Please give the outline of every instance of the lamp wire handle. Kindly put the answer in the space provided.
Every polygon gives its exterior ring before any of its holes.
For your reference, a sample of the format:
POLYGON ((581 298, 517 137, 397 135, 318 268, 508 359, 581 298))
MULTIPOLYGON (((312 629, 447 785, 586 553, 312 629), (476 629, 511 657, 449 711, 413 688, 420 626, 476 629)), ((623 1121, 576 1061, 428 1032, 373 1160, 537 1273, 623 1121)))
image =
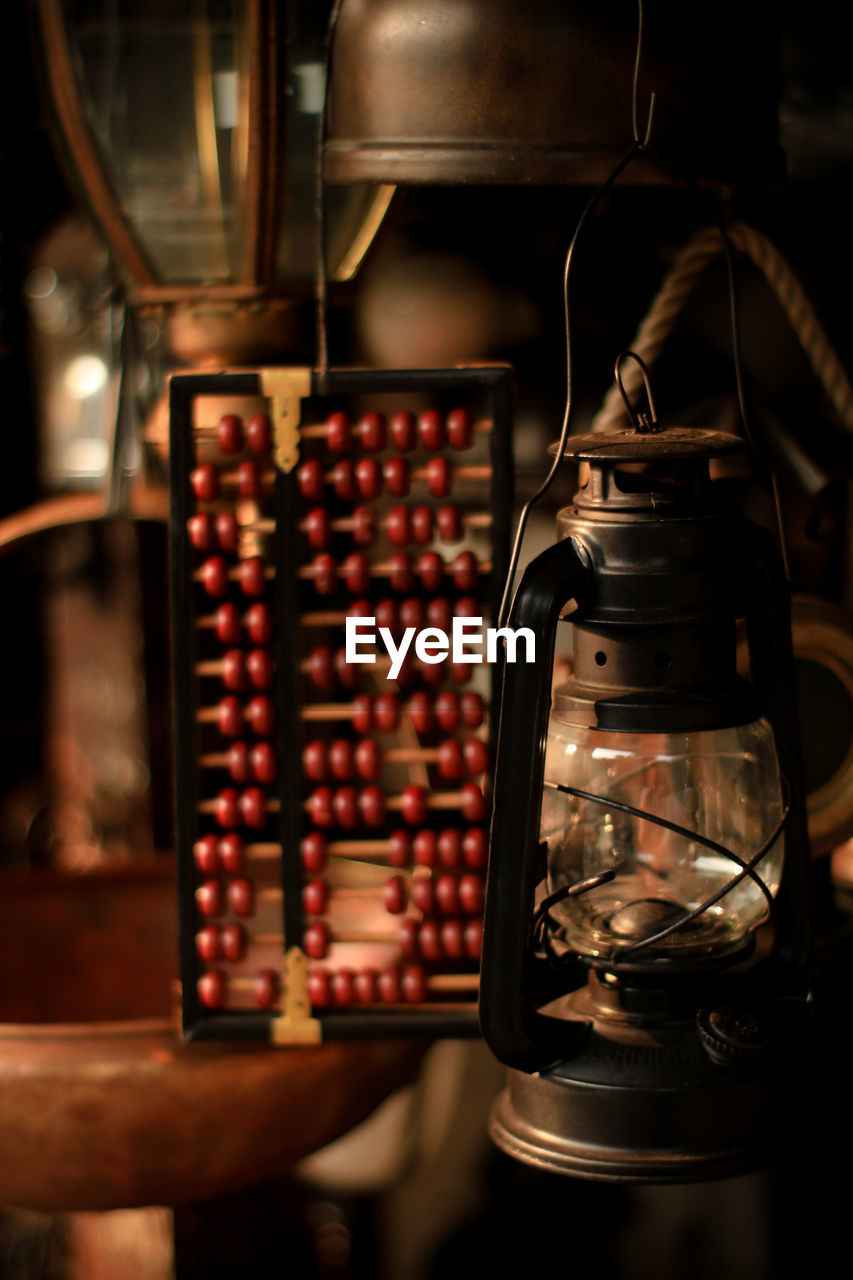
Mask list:
POLYGON ((601 199, 635 158, 648 147, 651 137, 656 95, 651 94, 645 132, 640 136, 638 120, 639 111, 638 102, 643 30, 643 0, 637 0, 638 24, 632 84, 632 126, 633 140, 629 149, 587 201, 576 224, 565 258, 563 274, 563 309, 566 359, 566 388, 565 405, 559 440, 552 464, 544 480, 538 489, 527 501, 521 510, 509 559, 505 583, 498 613, 498 627, 505 627, 512 598, 513 586, 527 523, 531 510, 549 491, 560 469, 568 439, 573 406, 572 356, 572 339, 569 288, 571 270, 579 237, 588 219, 601 199))
POLYGON ((614 369, 615 381, 635 430, 640 434, 653 434, 663 429, 658 422, 649 374, 646 366, 641 357, 631 350, 626 350, 616 358, 614 369), (648 405, 648 412, 637 410, 632 406, 622 380, 621 368, 623 361, 629 358, 633 359, 639 366, 645 389, 648 405))

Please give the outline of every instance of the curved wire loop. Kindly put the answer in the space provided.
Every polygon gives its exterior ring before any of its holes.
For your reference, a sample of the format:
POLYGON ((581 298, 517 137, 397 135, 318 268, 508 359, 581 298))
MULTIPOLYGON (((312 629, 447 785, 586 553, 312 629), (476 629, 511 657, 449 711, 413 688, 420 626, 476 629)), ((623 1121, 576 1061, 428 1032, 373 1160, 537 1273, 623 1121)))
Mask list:
POLYGON ((640 356, 628 348, 617 356, 614 367, 615 380, 630 420, 636 432, 640 434, 649 434, 659 432, 662 428, 658 421, 648 370, 640 356), (622 380, 621 364, 629 358, 634 360, 640 368, 648 404, 648 412, 635 409, 631 403, 622 380))

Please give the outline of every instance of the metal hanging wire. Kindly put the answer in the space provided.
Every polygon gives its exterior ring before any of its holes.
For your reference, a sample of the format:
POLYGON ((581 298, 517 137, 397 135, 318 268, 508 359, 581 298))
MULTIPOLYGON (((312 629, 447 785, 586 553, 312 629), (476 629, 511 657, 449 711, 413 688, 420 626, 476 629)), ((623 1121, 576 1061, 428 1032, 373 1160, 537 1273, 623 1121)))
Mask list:
POLYGON ((330 94, 332 58, 336 30, 343 0, 333 0, 327 24, 323 56, 324 89, 322 105, 317 124, 314 177, 315 253, 315 309, 316 365, 321 393, 328 375, 330 364, 328 336, 328 265, 326 256, 327 206, 324 176, 324 155, 328 129, 328 114, 330 94))
POLYGON ((636 157, 648 147, 651 139, 655 105, 655 93, 651 94, 645 130, 641 136, 639 129, 639 84, 642 56, 643 28, 643 0, 637 0, 638 24, 632 83, 632 144, 604 181, 592 195, 582 211, 574 230, 565 258, 563 274, 563 308, 566 361, 566 390, 565 405, 559 440, 551 467, 539 488, 525 504, 520 514, 510 555, 505 584, 498 613, 498 627, 505 627, 512 598, 514 581, 526 527, 531 510, 549 491, 560 469, 568 440, 573 406, 572 337, 569 283, 572 266, 579 237, 590 216, 602 198, 636 157))

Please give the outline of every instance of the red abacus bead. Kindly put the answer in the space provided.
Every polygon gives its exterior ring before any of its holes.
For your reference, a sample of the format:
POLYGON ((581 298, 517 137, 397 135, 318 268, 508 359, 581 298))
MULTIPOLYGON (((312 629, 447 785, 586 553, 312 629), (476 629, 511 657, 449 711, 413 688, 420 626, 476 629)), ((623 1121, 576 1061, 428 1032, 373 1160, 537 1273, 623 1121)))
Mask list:
POLYGON ((396 868, 405 868, 409 866, 412 852, 412 839, 409 832, 402 830, 395 830, 389 837, 389 859, 390 865, 396 868))
POLYGON ((228 899, 231 910, 235 915, 245 918, 253 915, 255 902, 254 895, 254 887, 252 881, 245 877, 241 877, 231 881, 228 886, 228 899))
POLYGON ((330 415, 327 421, 327 431, 326 442, 330 451, 336 453, 346 453, 350 451, 352 443, 351 425, 348 416, 342 412, 335 412, 330 415))
POLYGON ((472 828, 464 833, 462 844, 463 861, 466 866, 473 869, 483 869, 487 866, 488 844, 486 832, 480 828, 472 828))
POLYGON ((220 450, 228 454, 237 454, 243 449, 243 426, 241 418, 234 414, 226 414, 221 417, 217 429, 217 439, 220 450))
POLYGON ((344 581, 348 590, 354 594, 358 594, 368 591, 370 586, 370 563, 363 552, 353 552, 345 558, 341 567, 344 581))
POLYGON ((212 834, 208 834, 196 841, 193 846, 193 854, 195 865, 203 875, 215 875, 220 869, 219 859, 217 849, 217 837, 212 834))
POLYGON ((447 873, 438 877, 435 883, 435 899, 438 907, 443 915, 453 915, 457 914, 459 907, 458 883, 455 877, 447 873))
POLYGON ((226 652, 222 661, 222 677, 224 686, 231 691, 242 691, 246 686, 246 669, 245 658, 242 650, 233 649, 226 652))
POLYGON ((313 549, 320 551, 325 549, 330 545, 332 535, 331 518, 326 510, 322 508, 314 508, 305 516, 304 529, 309 546, 313 549))
POLYGON ((218 513, 215 520, 215 527, 216 537, 220 548, 227 553, 234 553, 238 550, 239 531, 238 524, 233 511, 224 511, 218 513))
POLYGON ((278 998, 279 986, 279 976, 273 969, 265 969, 257 974, 253 986, 253 992, 256 1003, 263 1008, 269 1008, 275 1005, 278 998))
POLYGON ((468 774, 474 777, 484 772, 489 766, 489 752, 487 744, 478 738, 468 738, 463 745, 463 752, 465 764, 468 774))
POLYGON ((221 597, 226 594, 228 587, 228 567, 222 556, 216 555, 207 559, 201 567, 201 579, 202 585, 207 594, 216 597, 221 597))
POLYGON ((479 582, 478 567, 476 558, 472 551, 464 551, 457 556, 452 565, 452 575, 455 586, 461 591, 472 591, 476 589, 479 582))
POLYGON ((220 491, 218 470, 214 465, 207 463, 196 468, 191 472, 190 481, 191 487, 196 498, 201 501, 215 501, 219 496, 220 491))
POLYGON ((390 599, 384 599, 376 603, 374 612, 370 616, 374 616, 377 628, 384 627, 392 632, 396 632, 398 620, 398 612, 396 602, 390 599))
POLYGON ((464 927, 460 920, 449 920, 441 923, 440 930, 441 945, 444 956, 450 959, 460 959, 465 956, 464 927))
POLYGON ((419 953, 419 935, 420 927, 418 923, 411 919, 403 919, 400 924, 398 934, 398 944, 402 955, 409 959, 417 957, 419 953))
POLYGON ((218 880, 210 879, 203 882, 196 890, 195 896, 197 905, 201 914, 206 917, 216 917, 223 913, 225 905, 225 897, 222 883, 218 880))
POLYGON ((312 562, 313 576, 313 586, 320 595, 330 595, 334 593, 337 587, 338 580, 336 559, 329 553, 325 552, 315 556, 312 562))
POLYGON ((414 627, 416 631, 424 628, 426 615, 423 601, 417 597, 409 597, 401 602, 399 612, 400 626, 404 629, 414 627))
POLYGON ((248 747, 244 741, 234 742, 229 746, 227 754, 229 776, 236 782, 246 784, 250 778, 248 747))
POLYGON ((217 545, 215 533, 215 524, 213 516, 209 513, 200 513, 191 517, 188 522, 188 535, 193 548, 205 552, 212 552, 217 545))
POLYGON ((346 786, 338 789, 335 793, 333 799, 333 810, 338 825, 347 829, 352 829, 358 825, 358 795, 354 788, 346 786))
POLYGON ((312 823, 316 826, 325 829, 334 826, 335 818, 333 803, 333 791, 328 785, 314 789, 309 799, 309 811, 312 823))
POLYGON ((401 811, 404 821, 410 825, 421 826, 425 820, 427 811, 426 794, 422 787, 414 785, 406 785, 401 794, 401 811))
POLYGON ((374 1004, 377 1000, 377 974, 375 970, 365 969, 356 972, 354 980, 354 995, 357 1002, 363 1004, 374 1004))
POLYGON ((277 765, 275 751, 269 742, 261 742, 250 748, 249 759, 251 773, 256 781, 267 784, 273 783, 277 775, 277 765))
POLYGON ((353 1003, 355 991, 354 984, 354 973, 348 969, 340 969, 333 973, 331 979, 333 1002, 340 1007, 348 1007, 353 1003))
POLYGON ((417 443, 417 428, 414 416, 410 411, 398 411, 392 415, 389 423, 391 440, 395 449, 403 453, 411 451, 417 443))
POLYGON ((269 689, 273 682, 273 661, 269 650, 261 648, 250 651, 246 658, 245 667, 249 682, 256 689, 269 689))
POLYGON ((375 740, 371 738, 366 738, 359 742, 355 750, 355 767, 360 777, 368 781, 375 781, 380 775, 382 767, 382 755, 381 750, 375 740))
POLYGON ((304 837, 300 844, 300 855, 302 867, 309 872, 318 873, 323 871, 327 864, 328 855, 326 838, 319 832, 311 832, 304 837))
POLYGON ((435 962, 443 959, 443 950, 441 939, 440 925, 438 921, 433 919, 427 919, 420 926, 418 938, 419 950, 424 959, 435 962))
POLYGON ((447 414, 447 432, 450 444, 454 449, 463 450, 467 449, 471 446, 473 439, 473 424, 470 412, 463 408, 458 408, 447 414))
POLYGON ((339 739, 332 743, 328 752, 328 766, 332 777, 339 781, 351 781, 355 773, 353 748, 352 743, 345 739, 339 739))
POLYGON ((241 561, 239 567, 239 578, 241 589, 244 594, 253 597, 261 596, 266 588, 265 565, 260 556, 254 556, 241 561))
POLYGON ((435 498, 441 499, 449 497, 451 492, 451 481, 452 473, 449 461, 443 457, 431 458, 427 465, 427 482, 430 494, 435 498))
POLYGON ((409 508, 402 506, 395 506, 388 512, 385 524, 389 541, 395 546, 404 547, 412 540, 412 523, 409 508))
POLYGON ((453 505, 443 505, 436 511, 436 519, 441 539, 446 542, 456 542, 462 539, 463 533, 463 520, 459 508, 453 505))
POLYGON ((432 508, 427 506, 417 506, 412 513, 412 530, 415 542, 424 545, 432 540, 434 529, 434 517, 432 508))
POLYGON ((377 531, 375 514, 372 509, 364 506, 358 506, 352 511, 353 529, 353 540, 357 546, 370 546, 376 541, 377 531))
POLYGON ((438 838, 438 858, 440 865, 446 868, 457 868, 462 862, 462 834, 458 829, 454 828, 443 829, 438 838))
POLYGON ((310 459, 300 465, 298 472, 298 480, 301 494, 306 501, 322 501, 325 490, 325 475, 323 467, 318 459, 310 459))
POLYGON ((386 440, 386 428, 384 416, 377 412, 368 412, 361 419, 358 426, 362 447, 369 452, 379 452, 385 448, 386 440))
POLYGON ((346 648, 336 650, 334 657, 334 668, 337 679, 344 688, 353 688, 357 685, 359 676, 359 665, 355 663, 348 663, 346 655, 346 648))
POLYGON ((370 618, 374 616, 374 607, 368 598, 359 598, 352 601, 347 611, 347 617, 358 619, 370 618))
POLYGON ((200 977, 197 984, 197 989, 199 1000, 204 1007, 213 1009, 221 1008, 225 1001, 226 989, 226 978, 220 970, 209 970, 200 977))
POLYGON ((302 891, 302 901, 305 912, 310 915, 321 915, 326 909, 328 902, 328 885, 323 879, 315 879, 305 884, 302 891))
POLYGON ((434 726, 434 719, 433 702, 429 695, 423 692, 417 692, 412 694, 408 702, 408 709, 415 731, 419 734, 427 734, 434 726))
POLYGON ((463 663, 450 663, 450 673, 454 681, 458 684, 463 684, 467 683, 471 680, 473 673, 473 664, 463 663))
POLYGON ((329 941, 329 933, 325 924, 318 922, 310 925, 304 932, 303 943, 306 953, 310 959, 324 959, 328 953, 329 941))
POLYGON ((215 925, 209 925, 197 932, 195 940, 197 952, 201 959, 209 964, 221 957, 220 931, 215 925))
POLYGON ((250 700, 246 709, 247 718, 253 733, 259 737, 268 737, 273 733, 275 726, 275 711, 272 699, 266 696, 257 696, 250 700))
POLYGON ((245 866, 245 846, 242 838, 237 832, 228 832, 219 839, 217 847, 219 858, 224 871, 232 875, 241 873, 245 866))
POLYGON ((311 681, 316 687, 327 691, 333 689, 336 683, 334 663, 334 659, 331 649, 325 646, 321 646, 311 652, 308 662, 308 674, 311 681))
POLYGON ((437 452, 444 448, 447 438, 446 426, 443 415, 435 410, 427 410, 420 415, 419 422, 419 431, 421 442, 424 448, 431 452, 437 452))
POLYGON ((465 776, 465 761, 461 745, 455 738, 448 738, 441 743, 438 750, 438 769, 441 776, 447 780, 456 781, 465 776))
POLYGON ((310 1002, 313 1008, 322 1009, 328 1007, 331 1002, 331 982, 328 972, 320 970, 309 974, 307 981, 307 991, 310 1002))
POLYGON ((467 956, 475 960, 479 960, 482 949, 483 926, 480 920, 474 919, 464 926, 464 943, 467 956))
POLYGON ((352 459, 346 458, 338 461, 332 469, 331 478, 334 491, 337 497, 345 501, 352 501, 358 496, 358 487, 356 482, 355 467, 352 459))
POLYGON ((361 459, 355 466, 355 478, 358 492, 364 499, 375 499, 379 497, 382 491, 382 471, 378 463, 372 459, 361 459))
POLYGON ((273 624, 272 611, 266 603, 256 602, 249 607, 246 616, 246 626, 251 640, 254 644, 262 646, 271 643, 273 632, 273 624))
POLYGON ((414 865, 433 868, 437 862, 437 839, 436 834, 433 830, 425 829, 415 835, 412 847, 414 865))
POLYGON ((239 803, 240 813, 246 826, 253 829, 259 829, 265 826, 267 820, 266 797, 263 791, 256 787, 250 787, 240 795, 239 803))
POLYGON ((362 819, 367 826, 375 828, 383 825, 386 818, 386 806, 384 792, 377 786, 368 786, 363 789, 359 797, 359 809, 362 819))
POLYGON ((246 932, 242 925, 232 923, 224 926, 221 931, 221 946, 224 959, 234 962, 242 959, 246 950, 246 932))
POLYGON ((454 731, 459 724, 460 712, 459 696, 453 690, 443 690, 437 694, 434 705, 436 718, 441 729, 448 732, 454 731))
POLYGON ((400 701, 396 695, 389 693, 382 693, 377 695, 373 704, 373 714, 376 725, 380 730, 387 732, 395 731, 399 727, 400 711, 400 701))
POLYGON ((418 573, 426 590, 431 591, 437 591, 441 586, 444 576, 444 563, 440 555, 433 551, 428 551, 421 554, 418 560, 418 573))
POLYGON ((221 734, 227 737, 234 737, 242 731, 243 723, 242 709, 239 700, 232 695, 228 695, 219 702, 217 710, 218 716, 218 727, 221 734))
POLYGON ((407 897, 405 881, 402 876, 396 875, 386 880, 383 886, 382 893, 383 905, 388 913, 398 915, 405 911, 407 904, 407 897))
POLYGON ((397 457, 392 457, 385 462, 382 473, 388 494, 394 497, 404 497, 408 495, 410 484, 410 470, 408 462, 404 459, 397 457))
POLYGON ((464 617, 481 619, 482 615, 482 605, 472 596, 461 596, 456 599, 453 611, 455 617, 464 617))
POLYGON ((452 625, 452 618, 453 612, 450 600, 445 597, 435 597, 427 603, 427 617, 429 625, 450 633, 452 625))
POLYGON ((400 976, 397 969, 387 969, 380 972, 377 979, 377 986, 379 998, 383 1003, 392 1004, 399 1003, 401 998, 400 976))
POLYGON ((254 453, 260 455, 266 454, 270 452, 272 435, 269 417, 263 413, 256 413, 249 418, 246 424, 245 431, 246 442, 250 450, 254 453))
POLYGON ((262 474, 259 464, 253 460, 247 460, 240 463, 237 469, 238 490, 241 497, 248 500, 256 500, 260 498, 262 493, 262 474))
POLYGON ((430 878, 417 878, 412 881, 410 892, 412 904, 426 916, 431 916, 435 912, 436 901, 434 884, 430 878))
POLYGON ((460 706, 463 723, 468 727, 475 728, 483 724, 484 716, 484 706, 482 696, 475 692, 466 692, 461 695, 460 706))
POLYGON ((427 977, 425 969, 419 965, 408 965, 403 968, 401 979, 401 990, 403 999, 406 1003, 417 1004, 423 1003, 427 996, 427 977))
POLYGON ((466 782, 462 787, 462 812, 465 820, 474 823, 484 821, 487 816, 487 804, 482 790, 476 783, 466 782))
POLYGON ((468 915, 481 915, 484 907, 484 888, 483 881, 480 876, 468 873, 462 876, 458 883, 458 893, 459 901, 462 911, 468 915))
POLYGON ((242 624, 239 609, 231 602, 224 602, 217 607, 215 618, 215 626, 217 638, 222 644, 235 645, 240 643, 242 636, 242 624))
POLYGON ((233 788, 226 788, 217 795, 215 806, 215 817, 219 826, 225 828, 232 828, 240 824, 240 811, 238 805, 238 792, 233 788))
POLYGON ((353 725, 357 734, 366 734, 372 731, 374 721, 372 700, 369 694, 358 694, 352 701, 353 715, 353 725))
POLYGON ((407 552, 393 552, 389 558, 389 583, 393 590, 404 592, 411 590, 414 582, 414 575, 411 558, 407 552))
POLYGON ((431 686, 441 684, 444 678, 444 662, 432 664, 425 664, 419 668, 420 675, 424 683, 431 686))

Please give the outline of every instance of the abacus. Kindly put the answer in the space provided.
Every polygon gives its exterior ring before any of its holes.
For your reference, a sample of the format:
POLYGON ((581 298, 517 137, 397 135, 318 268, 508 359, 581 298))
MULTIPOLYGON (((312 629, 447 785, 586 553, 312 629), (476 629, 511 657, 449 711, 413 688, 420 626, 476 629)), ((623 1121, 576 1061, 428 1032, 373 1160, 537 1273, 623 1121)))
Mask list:
POLYGON ((503 365, 420 371, 330 370, 322 378, 303 369, 174 374, 170 386, 172 518, 171 531, 177 834, 180 881, 182 1012, 188 1037, 257 1037, 284 1044, 338 1037, 475 1033, 488 819, 491 733, 500 668, 459 652, 440 662, 408 652, 391 680, 392 661, 378 646, 366 663, 346 660, 346 619, 372 619, 398 643, 407 628, 452 630, 454 618, 495 619, 507 558, 511 497, 510 421, 512 373, 503 365))

